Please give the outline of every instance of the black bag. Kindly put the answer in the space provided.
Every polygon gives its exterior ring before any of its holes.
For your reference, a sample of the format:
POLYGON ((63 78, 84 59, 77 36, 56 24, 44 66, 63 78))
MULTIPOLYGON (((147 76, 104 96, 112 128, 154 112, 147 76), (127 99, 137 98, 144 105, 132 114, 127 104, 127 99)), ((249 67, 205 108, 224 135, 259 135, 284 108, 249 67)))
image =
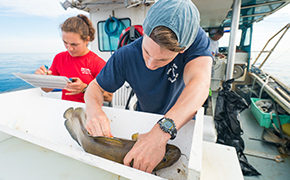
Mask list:
POLYGON ((239 160, 243 175, 253 176, 260 175, 260 173, 248 163, 247 159, 243 152, 245 147, 244 142, 241 136, 243 134, 243 130, 241 129, 240 122, 238 118, 240 113, 248 107, 247 102, 235 92, 231 90, 231 85, 235 79, 230 79, 222 84, 223 88, 219 93, 216 102, 215 114, 214 117, 215 127, 217 131, 217 143, 223 144, 235 147, 239 160))

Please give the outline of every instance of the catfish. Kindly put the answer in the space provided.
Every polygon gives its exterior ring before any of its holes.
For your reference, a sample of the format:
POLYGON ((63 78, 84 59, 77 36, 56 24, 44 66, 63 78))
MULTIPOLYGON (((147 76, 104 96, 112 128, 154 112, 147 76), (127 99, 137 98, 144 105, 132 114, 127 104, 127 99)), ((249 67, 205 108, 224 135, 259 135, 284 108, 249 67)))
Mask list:
MULTIPOLYGON (((64 114, 65 122, 65 126, 71 136, 86 152, 109 160, 123 164, 123 160, 126 155, 131 149, 134 145, 137 139, 135 134, 131 137, 135 140, 129 140, 115 137, 111 138, 103 136, 91 136, 87 131, 84 125, 86 119, 84 109, 79 107, 75 109, 71 107, 66 110, 64 114), (135 136, 135 138, 132 137, 135 136)), ((163 168, 169 167, 177 161, 181 157, 181 152, 179 148, 170 144, 166 144, 166 152, 164 157, 159 164, 155 167, 153 171, 157 171, 163 168)))

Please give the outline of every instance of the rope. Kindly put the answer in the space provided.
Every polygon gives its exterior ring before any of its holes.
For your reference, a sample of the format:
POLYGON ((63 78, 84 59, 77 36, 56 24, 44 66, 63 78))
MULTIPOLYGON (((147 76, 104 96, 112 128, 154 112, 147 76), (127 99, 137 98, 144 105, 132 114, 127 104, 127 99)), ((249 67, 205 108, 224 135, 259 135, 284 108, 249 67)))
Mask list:
POLYGON ((111 38, 109 37, 114 36, 119 32, 120 23, 119 20, 113 17, 111 17, 107 19, 105 23, 105 31, 108 36, 109 44, 110 48, 110 52, 112 56, 111 38), (110 25, 112 22, 117 24, 116 25, 116 26, 114 30, 110 31, 110 25))
POLYGON ((271 75, 266 76, 265 84, 264 82, 260 90, 259 97, 261 100, 262 93, 265 86, 266 84, 267 86, 270 76, 271 75))

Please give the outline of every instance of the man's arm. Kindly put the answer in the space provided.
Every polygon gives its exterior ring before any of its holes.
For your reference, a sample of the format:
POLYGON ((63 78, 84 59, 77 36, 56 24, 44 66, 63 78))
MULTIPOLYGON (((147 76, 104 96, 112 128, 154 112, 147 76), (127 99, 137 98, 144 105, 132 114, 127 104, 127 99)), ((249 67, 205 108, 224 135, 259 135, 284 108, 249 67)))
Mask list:
POLYGON ((104 101, 109 102, 111 102, 112 101, 113 93, 110 93, 105 91, 103 94, 104 100, 104 101))
MULTIPOLYGON (((185 67, 184 74, 184 79, 185 87, 180 96, 175 104, 164 116, 173 119, 176 125, 177 131, 190 120, 193 118, 197 111, 203 104, 207 97, 209 92, 211 73, 212 62, 212 58, 208 56, 199 57, 187 63, 185 67)), ((163 132, 160 128, 158 124, 155 124, 152 129, 148 133, 142 134, 139 136, 138 140, 132 149, 127 154, 124 159, 124 164, 129 166, 131 161, 134 159, 133 167, 138 169, 144 171, 151 173, 165 155, 165 149, 167 141, 171 138, 170 134, 163 132)))
POLYGON ((167 117, 174 120, 177 130, 178 130, 185 124, 194 117, 198 109, 200 109, 203 104, 208 96, 209 92, 210 82, 211 78, 212 58, 208 56, 202 56, 204 57, 199 57, 187 63, 185 67, 184 74, 184 79, 185 87, 180 96, 173 107, 164 115, 167 117))
POLYGON ((110 129, 110 122, 105 113, 101 108, 103 103, 104 98, 103 95, 105 91, 100 87, 95 78, 95 80, 91 81, 87 89, 84 97, 86 105, 86 128, 90 135, 97 136, 103 136, 112 137, 110 129))

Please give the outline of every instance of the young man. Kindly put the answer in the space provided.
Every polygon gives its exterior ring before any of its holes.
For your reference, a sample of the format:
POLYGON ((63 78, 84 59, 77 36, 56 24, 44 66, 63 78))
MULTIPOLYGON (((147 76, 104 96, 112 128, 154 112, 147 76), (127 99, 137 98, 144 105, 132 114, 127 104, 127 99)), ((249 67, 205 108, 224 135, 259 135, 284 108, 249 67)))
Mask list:
POLYGON ((146 172, 151 172, 162 159, 165 153, 165 148, 166 144, 169 139, 174 139, 179 129, 194 117, 198 109, 202 106, 208 95, 210 83, 212 59, 209 47, 209 40, 205 33, 199 26, 199 12, 190 0, 158 0, 150 9, 143 24, 145 36, 136 40, 132 43, 116 51, 108 61, 106 65, 95 80, 90 84, 85 95, 87 120, 86 127, 90 135, 105 136, 111 137, 110 122, 106 115, 101 108, 103 100, 102 92, 106 91, 111 92, 115 92, 126 81, 130 84, 136 94, 138 99, 137 110, 145 112, 164 114, 164 118, 160 119, 152 128, 148 133, 139 135, 138 141, 124 159, 124 164, 129 166, 130 162, 134 159, 133 167, 146 172), (166 124, 174 127, 168 130, 166 124))

